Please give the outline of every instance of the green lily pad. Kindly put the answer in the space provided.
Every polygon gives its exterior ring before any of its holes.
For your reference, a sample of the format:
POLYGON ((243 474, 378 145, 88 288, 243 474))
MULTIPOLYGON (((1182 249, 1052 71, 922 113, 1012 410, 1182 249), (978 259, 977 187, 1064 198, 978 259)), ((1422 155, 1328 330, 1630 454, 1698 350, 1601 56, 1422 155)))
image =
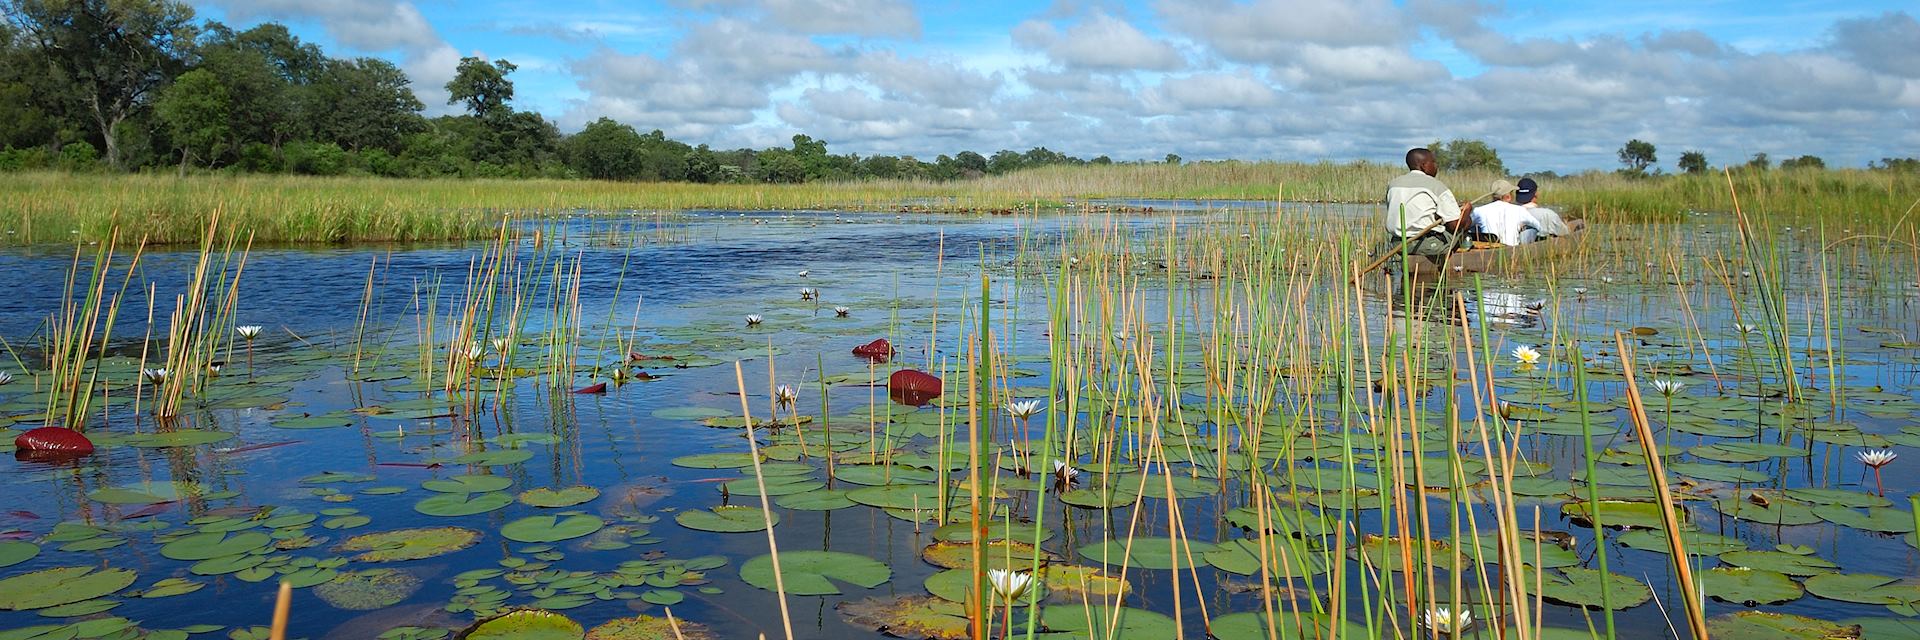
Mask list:
POLYGON ((1769 497, 1767 506, 1763 506, 1743 497, 1726 497, 1715 502, 1716 508, 1722 513, 1739 519, 1766 524, 1781 525, 1803 525, 1821 522, 1821 518, 1814 512, 1812 506, 1776 495, 1769 497))
MULTIPOLYGON (((866 588, 872 588, 889 581, 892 572, 885 564, 868 557, 851 553, 824 551, 795 551, 780 554, 780 572, 787 593, 793 595, 837 595, 841 593, 834 580, 866 588)), ((740 573, 742 580, 754 586, 770 591, 775 589, 774 569, 771 555, 762 555, 749 560, 741 566, 740 573)))
POLYGON ((1805 577, 1828 573, 1838 572, 1840 566, 1829 561, 1809 554, 1800 554, 1781 551, 1737 551, 1722 554, 1719 560, 1733 565, 1777 572, 1792 576, 1805 577))
MULTIPOLYGON (((1568 502, 1561 507, 1563 513, 1583 524, 1593 522, 1588 513, 1597 511, 1597 519, 1601 525, 1616 528, 1665 528, 1658 503, 1651 502, 1600 500, 1597 509, 1591 509, 1588 502, 1568 502)), ((1679 522, 1684 523, 1688 520, 1684 508, 1675 505, 1675 514, 1679 522)))
POLYGON ((597 498, 601 493, 598 489, 588 486, 574 486, 562 489, 538 488, 521 493, 518 498, 520 502, 531 506, 545 508, 560 508, 579 505, 597 498))
POLYGON ((30 560, 39 555, 41 550, 39 546, 28 542, 18 541, 0 542, 0 568, 11 566, 30 560))
POLYGON ((1920 586, 1899 583, 1895 578, 1872 574, 1848 574, 1828 573, 1806 579, 1804 586, 1809 593, 1826 599, 1866 604, 1887 605, 1912 603, 1920 599, 1920 586))
POLYGON ((1753 606, 1759 604, 1776 604, 1800 598, 1805 593, 1800 585, 1784 574, 1767 570, 1742 567, 1716 567, 1700 573, 1700 587, 1707 595, 1725 601, 1753 606))
MULTIPOLYGON (((1323 554, 1309 552, 1305 540, 1279 535, 1270 535, 1265 537, 1268 548, 1265 553, 1267 575, 1273 578, 1302 578, 1324 573, 1328 568, 1323 554)), ((1239 538, 1220 544, 1200 556, 1208 564, 1220 569, 1241 575, 1257 575, 1262 569, 1261 541, 1257 538, 1239 538)))
POLYGON ((1859 640, 1862 636, 1860 627, 1796 615, 1756 611, 1740 611, 1706 620, 1709 637, 1722 638, 1736 638, 1742 640, 1859 640))
POLYGON ((874 598, 845 602, 836 607, 851 626, 872 629, 894 637, 905 638, 945 639, 970 637, 970 620, 966 609, 963 605, 933 596, 906 596, 908 597, 874 598))
POLYGON ((1112 640, 1142 640, 1171 638, 1177 635, 1178 623, 1166 615, 1146 610, 1102 605, 1050 605, 1042 608, 1042 620, 1051 631, 1071 634, 1070 637, 1105 638, 1112 640), (1110 628, 1115 630, 1112 635, 1107 635, 1110 628))
POLYGON ((476 543, 482 535, 478 531, 457 527, 405 529, 360 535, 349 539, 338 546, 335 550, 347 552, 363 552, 353 560, 361 562, 390 562, 423 559, 444 555, 466 549, 476 543))
POLYGON ((185 497, 200 495, 202 491, 199 485, 190 482, 172 481, 154 481, 100 489, 90 492, 87 497, 97 502, 129 505, 142 504, 151 504, 179 500, 185 497))
MULTIPOLYGON (((936 573, 926 579, 924 585, 934 596, 957 603, 966 603, 973 587, 973 572, 969 569, 948 569, 936 573)), ((1043 580, 1033 580, 1026 597, 1021 599, 1016 606, 1027 606, 1039 601, 1046 596, 1043 580)), ((996 594, 994 598, 995 606, 1004 606, 1007 601, 996 594)), ((990 582, 986 589, 991 593, 992 587, 990 582)))
POLYGON ((1251 640, 1276 637, 1285 639, 1302 638, 1367 638, 1366 627, 1347 621, 1335 621, 1322 614, 1316 614, 1309 610, 1298 610, 1283 608, 1275 611, 1271 616, 1263 612, 1251 612, 1231 614, 1215 618, 1208 626, 1214 636, 1223 640, 1251 640), (1302 629, 1303 623, 1312 624, 1311 629, 1302 629))
POLYGON ((314 590, 315 595, 328 604, 339 609, 359 611, 379 609, 395 605, 405 600, 420 588, 421 580, 410 573, 402 570, 385 568, 340 573, 333 581, 317 586, 314 590))
POLYGON ((1624 609, 1640 605, 1652 599, 1652 592, 1646 585, 1633 578, 1614 573, 1607 574, 1604 581, 1600 571, 1579 567, 1566 567, 1559 573, 1549 572, 1545 573, 1541 594, 1547 600, 1562 604, 1595 608, 1603 607, 1603 595, 1610 595, 1613 609, 1624 609), (1603 594, 1603 583, 1608 593, 1603 594))
POLYGON ((1915 521, 1912 513, 1896 509, 1884 507, 1867 508, 1864 512, 1838 505, 1824 505, 1813 508, 1813 512, 1824 520, 1860 530, 1890 533, 1906 533, 1915 531, 1915 521))
POLYGON ((525 608, 478 621, 456 636, 464 640, 584 640, 586 632, 582 626, 563 615, 543 610, 525 608))
POLYGON ((207 583, 180 578, 167 578, 158 581, 148 588, 140 593, 140 597, 150 599, 176 596, 197 591, 205 587, 207 583))
POLYGON ((31 610, 90 600, 113 594, 131 585, 138 577, 134 571, 123 569, 106 569, 96 571, 96 567, 59 567, 32 572, 0 580, 0 610, 31 610))
POLYGON ((664 617, 642 615, 610 620, 588 631, 585 640, 716 640, 716 636, 706 626, 677 619, 670 621, 664 617))
POLYGON ((1138 537, 1133 539, 1130 548, 1127 540, 1111 540, 1082 546, 1078 551, 1080 556, 1096 562, 1146 569, 1160 569, 1187 568, 1196 563, 1205 563, 1204 556, 1215 548, 1212 544, 1194 540, 1181 540, 1177 556, 1174 549, 1173 539, 1164 537, 1138 537))
POLYGON ((715 507, 711 510, 698 510, 680 511, 674 518, 681 526, 700 531, 734 533, 760 531, 766 529, 769 521, 777 525, 780 519, 778 514, 771 514, 754 507, 725 505, 715 507))
POLYGON ((858 504, 847 498, 847 491, 840 489, 815 489, 817 490, 779 496, 775 498, 775 503, 783 508, 807 511, 829 511, 856 506, 858 504))
POLYGON ((440 493, 419 501, 413 508, 420 513, 431 516, 452 517, 465 516, 494 511, 505 507, 513 503, 513 497, 503 492, 491 492, 478 494, 456 493, 440 493))
POLYGON ((265 547, 272 543, 272 538, 267 534, 255 531, 244 531, 229 535, 221 532, 205 532, 192 534, 169 542, 160 548, 161 555, 171 559, 187 561, 197 561, 246 554, 265 547))
POLYGON ((577 514, 566 514, 534 516, 520 519, 509 523, 502 527, 500 531, 501 535, 510 540, 527 543, 542 543, 562 541, 587 536, 601 529, 605 524, 604 520, 594 515, 577 514))
POLYGON ((743 468, 752 466, 753 460, 749 453, 711 453, 682 456, 674 459, 670 462, 675 466, 700 469, 724 469, 743 468))

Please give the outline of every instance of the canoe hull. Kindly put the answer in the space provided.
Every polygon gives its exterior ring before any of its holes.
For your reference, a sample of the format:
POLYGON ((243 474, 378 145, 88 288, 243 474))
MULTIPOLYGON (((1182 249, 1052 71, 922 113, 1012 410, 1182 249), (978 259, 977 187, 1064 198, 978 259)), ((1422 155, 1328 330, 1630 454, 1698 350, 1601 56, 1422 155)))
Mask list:
POLYGON ((1457 252, 1450 254, 1444 264, 1437 266, 1427 259, 1409 258, 1407 264, 1414 275, 1436 276, 1445 271, 1457 273, 1477 273, 1495 275, 1524 270, 1528 264, 1538 259, 1564 254, 1577 247, 1587 227, 1584 220, 1569 221, 1570 232, 1566 235, 1524 245, 1457 252))

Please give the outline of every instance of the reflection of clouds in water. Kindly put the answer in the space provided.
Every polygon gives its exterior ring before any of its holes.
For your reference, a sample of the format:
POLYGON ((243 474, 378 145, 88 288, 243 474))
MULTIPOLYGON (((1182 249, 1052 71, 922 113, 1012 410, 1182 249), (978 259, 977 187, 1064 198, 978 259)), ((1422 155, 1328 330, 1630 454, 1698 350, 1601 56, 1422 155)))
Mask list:
POLYGON ((1516 293, 1489 291, 1483 291, 1478 300, 1479 316, 1488 322, 1507 324, 1519 327, 1532 327, 1538 325, 1540 320, 1540 308, 1544 305, 1542 301, 1516 293))

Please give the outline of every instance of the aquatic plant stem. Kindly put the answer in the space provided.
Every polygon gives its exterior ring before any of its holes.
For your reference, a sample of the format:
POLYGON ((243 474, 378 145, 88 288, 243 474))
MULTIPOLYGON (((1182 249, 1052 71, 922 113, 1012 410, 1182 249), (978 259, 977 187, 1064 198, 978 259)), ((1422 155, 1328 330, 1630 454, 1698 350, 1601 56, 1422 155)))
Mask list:
POLYGON ((292 583, 284 580, 279 583, 278 591, 272 617, 270 631, 270 640, 285 640, 289 617, 292 594, 292 583))
POLYGON ((769 554, 774 576, 783 627, 787 640, 793 640, 794 634, 781 571, 776 537, 760 461, 760 455, 745 384, 741 361, 735 360, 736 381, 754 472, 769 549, 769 554))
MULTIPOLYGON (((1708 636, 1701 593, 1697 587, 1682 537, 1673 497, 1667 483, 1663 460, 1658 445, 1654 444, 1645 408, 1635 380, 1633 352, 1629 346, 1624 332, 1615 332, 1614 336, 1621 363, 1633 426, 1639 434, 1652 488, 1658 499, 1663 527, 1668 540, 1671 561, 1683 598, 1688 624, 1695 640, 1707 640, 1708 636)), ((1598 517, 1598 504, 1592 509, 1592 515, 1598 517)))

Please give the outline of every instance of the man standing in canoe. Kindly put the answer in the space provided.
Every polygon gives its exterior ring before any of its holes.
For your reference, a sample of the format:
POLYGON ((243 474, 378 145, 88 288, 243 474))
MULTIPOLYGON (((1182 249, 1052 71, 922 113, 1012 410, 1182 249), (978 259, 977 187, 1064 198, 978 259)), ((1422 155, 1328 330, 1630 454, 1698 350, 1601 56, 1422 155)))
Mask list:
POLYGON ((1406 153, 1405 159, 1409 172, 1389 181, 1385 200, 1387 207, 1386 227, 1390 235, 1387 251, 1399 253, 1404 242, 1406 254, 1422 256, 1439 266, 1458 244, 1469 223, 1470 203, 1459 201, 1448 187, 1436 178, 1438 168, 1433 152, 1425 148, 1413 148, 1406 153))

